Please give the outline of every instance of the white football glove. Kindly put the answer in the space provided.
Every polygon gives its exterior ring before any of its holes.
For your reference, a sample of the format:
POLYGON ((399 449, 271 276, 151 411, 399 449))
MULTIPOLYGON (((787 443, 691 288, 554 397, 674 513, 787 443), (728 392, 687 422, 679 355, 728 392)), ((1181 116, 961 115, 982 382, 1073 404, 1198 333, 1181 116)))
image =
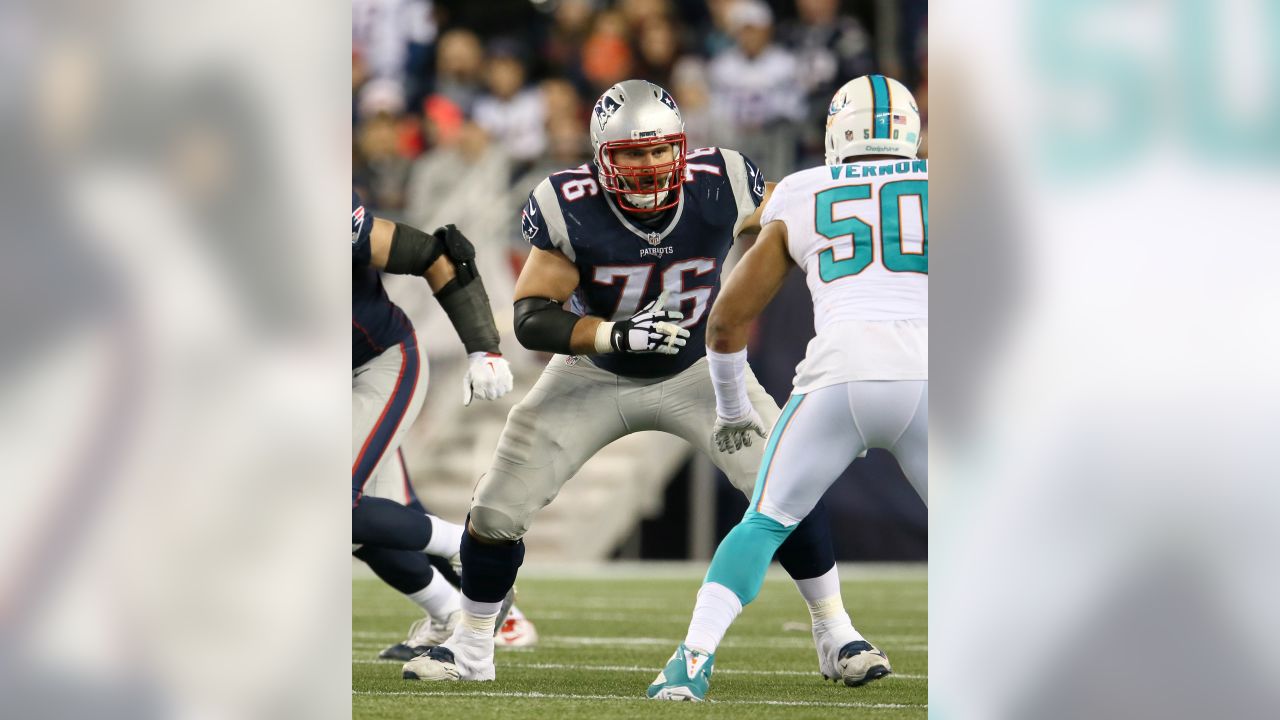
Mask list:
MULTIPOLYGON (((665 310, 665 305, 669 292, 664 291, 661 295, 627 320, 610 323, 603 328, 608 333, 607 342, 610 349, 615 352, 634 353, 654 353, 674 355, 685 345, 690 333, 687 329, 680 327, 673 322, 684 319, 683 313, 677 310, 665 310)), ((597 346, 603 344, 598 337, 597 346)))
POLYGON ((760 415, 752 408, 746 416, 737 420, 727 420, 721 417, 717 417, 713 430, 713 442, 720 451, 730 454, 744 447, 750 447, 752 443, 752 434, 758 435, 761 439, 767 438, 767 432, 760 415))
POLYGON ((485 400, 496 400, 512 390, 514 382, 508 362, 499 354, 483 352, 469 353, 469 368, 464 378, 463 399, 464 406, 469 406, 473 398, 485 400))

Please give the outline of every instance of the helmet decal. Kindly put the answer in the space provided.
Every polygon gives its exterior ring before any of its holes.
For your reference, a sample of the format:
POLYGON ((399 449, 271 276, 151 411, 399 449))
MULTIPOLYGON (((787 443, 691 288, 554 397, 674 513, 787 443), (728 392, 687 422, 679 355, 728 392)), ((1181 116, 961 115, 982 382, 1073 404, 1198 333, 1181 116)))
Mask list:
POLYGON ((672 96, 663 88, 659 87, 660 95, 659 100, 673 110, 680 112, 672 96))
POLYGON ((594 108, 593 112, 600 129, 603 130, 608 122, 621 106, 621 104, 606 93, 599 99, 594 108))

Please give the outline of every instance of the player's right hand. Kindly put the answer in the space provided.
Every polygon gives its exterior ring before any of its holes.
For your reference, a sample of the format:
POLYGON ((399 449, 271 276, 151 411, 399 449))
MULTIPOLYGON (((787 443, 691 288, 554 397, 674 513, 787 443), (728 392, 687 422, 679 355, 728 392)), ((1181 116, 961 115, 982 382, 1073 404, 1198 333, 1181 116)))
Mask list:
POLYGON ((752 445, 752 434, 757 435, 762 439, 767 438, 767 431, 760 416, 755 410, 751 409, 746 417, 736 420, 727 420, 718 416, 713 428, 713 444, 722 452, 731 454, 738 450, 752 445))
POLYGON ((666 310, 664 306, 669 293, 665 290, 660 296, 627 320, 615 322, 611 330, 610 343, 615 352, 634 353, 654 353, 674 355, 685 345, 690 334, 688 330, 680 327, 673 322, 685 318, 679 310, 666 310))

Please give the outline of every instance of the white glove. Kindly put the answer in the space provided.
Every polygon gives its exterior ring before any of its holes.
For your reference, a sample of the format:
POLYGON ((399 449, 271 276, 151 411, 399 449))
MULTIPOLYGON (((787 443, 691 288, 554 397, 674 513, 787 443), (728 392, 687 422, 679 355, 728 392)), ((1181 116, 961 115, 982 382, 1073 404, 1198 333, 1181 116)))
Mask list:
POLYGON ((664 290, 660 296, 627 320, 601 323, 597 330, 595 341, 597 352, 652 353, 675 355, 685 344, 691 332, 671 322, 684 319, 683 313, 677 310, 668 310, 664 308, 669 292, 664 290))
POLYGON ((713 442, 720 451, 731 454, 745 446, 749 448, 752 444, 752 433, 763 439, 768 437, 760 415, 752 408, 746 416, 737 420, 727 420, 718 416, 713 428, 713 442))
POLYGON ((483 352, 469 353, 469 368, 464 378, 463 399, 464 406, 469 406, 474 397, 485 400, 496 400, 512 390, 514 382, 508 362, 499 354, 483 352))

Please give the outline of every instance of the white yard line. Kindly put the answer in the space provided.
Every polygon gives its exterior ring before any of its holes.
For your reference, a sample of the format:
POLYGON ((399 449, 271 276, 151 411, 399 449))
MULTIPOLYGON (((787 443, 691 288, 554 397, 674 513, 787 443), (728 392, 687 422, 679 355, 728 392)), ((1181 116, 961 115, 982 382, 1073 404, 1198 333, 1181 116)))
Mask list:
MULTIPOLYGON (((468 692, 406 691, 402 692, 380 691, 354 691, 352 695, 365 696, 404 696, 469 698, 474 697, 545 699, 566 700, 603 700, 626 701, 648 701, 646 697, 634 696, 572 694, 529 692, 502 692, 488 691, 468 692)), ((927 708, 928 704, 866 703, 806 701, 762 700, 711 700, 712 704, 733 705, 757 705, 776 706, 891 709, 900 708, 927 708)))

